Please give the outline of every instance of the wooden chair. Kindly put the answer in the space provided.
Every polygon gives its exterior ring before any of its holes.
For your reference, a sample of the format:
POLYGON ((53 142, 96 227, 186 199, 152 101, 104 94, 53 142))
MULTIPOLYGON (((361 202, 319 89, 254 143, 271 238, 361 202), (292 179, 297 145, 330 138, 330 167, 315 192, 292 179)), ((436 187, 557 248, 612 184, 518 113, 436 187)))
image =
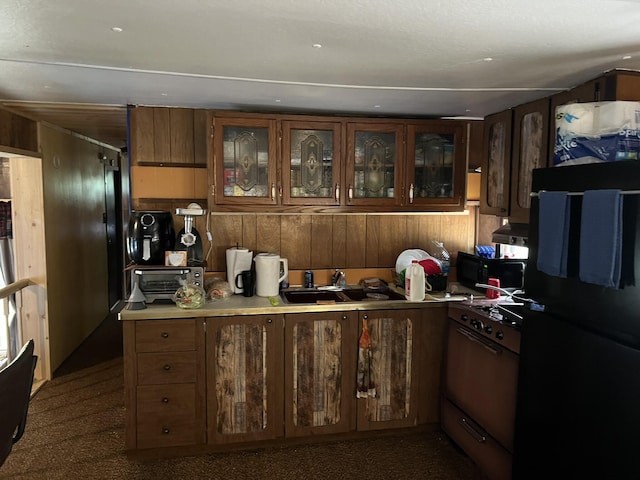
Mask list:
POLYGON ((34 341, 31 340, 25 344, 16 358, 6 367, 0 371, 0 466, 3 464, 11 451, 13 446, 23 435, 25 428, 34 374, 37 358, 34 354, 34 341))

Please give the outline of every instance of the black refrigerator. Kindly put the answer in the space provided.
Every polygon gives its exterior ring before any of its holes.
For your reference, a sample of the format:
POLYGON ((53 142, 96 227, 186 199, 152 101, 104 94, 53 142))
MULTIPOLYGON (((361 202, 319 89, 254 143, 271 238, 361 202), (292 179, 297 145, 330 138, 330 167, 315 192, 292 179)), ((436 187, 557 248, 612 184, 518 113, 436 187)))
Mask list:
POLYGON ((515 429, 513 475, 514 480, 553 478, 580 479, 640 479, 640 223, 638 203, 640 198, 640 160, 536 169, 533 173, 530 222, 528 267, 525 274, 525 291, 544 311, 525 311, 522 333, 515 429), (620 282, 617 287, 608 287, 580 280, 581 261, 581 233, 584 192, 603 189, 620 190, 621 264, 620 282), (536 193, 544 191, 565 191, 569 193, 566 271, 561 275, 551 275, 538 270, 538 257, 547 254, 539 248, 540 198, 536 193))

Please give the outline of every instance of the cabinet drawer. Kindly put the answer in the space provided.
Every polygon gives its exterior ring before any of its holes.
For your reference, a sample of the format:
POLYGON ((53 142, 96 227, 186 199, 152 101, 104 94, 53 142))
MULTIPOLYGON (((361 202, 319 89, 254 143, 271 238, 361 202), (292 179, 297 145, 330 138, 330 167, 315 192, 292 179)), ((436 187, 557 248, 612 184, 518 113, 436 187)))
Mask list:
POLYGON ((183 320, 158 320, 142 321, 136 322, 135 332, 136 336, 136 351, 139 352, 183 351, 195 350, 195 332, 196 326, 195 319, 187 319, 183 320))
POLYGON ((467 415, 447 400, 443 400, 441 425, 443 429, 453 440, 480 468, 491 480, 511 480, 512 457, 510 453, 501 446, 467 415))
POLYGON ((137 420, 137 448, 146 448, 197 444, 198 438, 198 429, 196 423, 196 389, 195 384, 177 384, 169 385, 142 386, 137 388, 137 410, 140 414, 137 420))
POLYGON ((137 355, 138 365, 138 374, 137 385, 147 385, 196 382, 196 378, 197 374, 196 369, 197 360, 195 351, 191 352, 159 353, 142 353, 137 355))

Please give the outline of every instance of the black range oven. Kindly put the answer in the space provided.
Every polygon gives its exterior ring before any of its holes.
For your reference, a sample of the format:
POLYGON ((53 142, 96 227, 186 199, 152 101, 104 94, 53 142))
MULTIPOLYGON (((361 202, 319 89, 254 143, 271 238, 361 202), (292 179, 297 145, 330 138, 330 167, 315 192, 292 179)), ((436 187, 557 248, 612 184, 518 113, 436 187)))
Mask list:
POLYGON ((465 451, 491 480, 510 480, 511 476, 520 343, 521 315, 494 305, 474 304, 449 304, 449 322, 444 377, 444 397, 441 403, 442 413, 441 420, 443 429, 459 447, 465 451))

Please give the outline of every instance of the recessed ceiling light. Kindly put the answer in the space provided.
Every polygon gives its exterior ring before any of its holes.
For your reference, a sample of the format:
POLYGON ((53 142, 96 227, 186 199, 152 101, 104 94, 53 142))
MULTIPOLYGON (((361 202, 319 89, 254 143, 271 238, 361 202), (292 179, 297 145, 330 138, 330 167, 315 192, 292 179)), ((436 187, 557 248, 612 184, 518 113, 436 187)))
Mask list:
POLYGON ((632 58, 632 56, 630 55, 626 55, 622 57, 622 60, 627 60, 632 58))
POLYGON ((376 104, 377 105, 373 105, 373 108, 381 108, 381 106, 376 104))
POLYGON ((489 62, 493 61, 493 58, 492 57, 486 57, 481 60, 485 62, 489 62))
POLYGON ((119 33, 123 31, 123 29, 119 27, 113 27, 110 29, 114 32, 115 32, 119 33))
POLYGON ((161 96, 166 96, 169 94, 165 93, 161 93, 161 96))
POLYGON ((316 43, 312 45, 312 47, 318 49, 322 48, 322 44, 316 43))
POLYGON ((281 101, 281 99, 275 99, 276 104, 277 103, 280 103, 281 101))

